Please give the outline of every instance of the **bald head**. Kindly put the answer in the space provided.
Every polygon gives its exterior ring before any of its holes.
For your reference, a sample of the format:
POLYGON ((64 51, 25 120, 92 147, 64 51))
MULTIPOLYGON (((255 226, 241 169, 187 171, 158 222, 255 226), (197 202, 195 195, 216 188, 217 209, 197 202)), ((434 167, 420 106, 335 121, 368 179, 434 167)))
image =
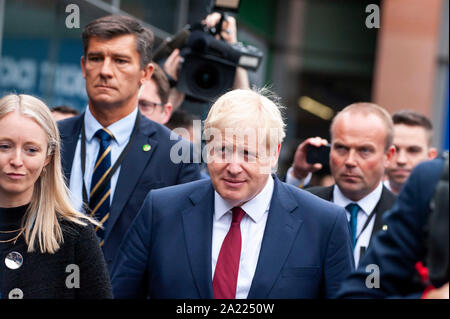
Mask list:
POLYGON ((393 146, 391 146, 393 137, 393 126, 392 121, 388 113, 383 109, 375 104, 367 103, 357 103, 344 108, 333 120, 331 127, 331 131, 332 145, 330 153, 330 168, 337 185, 343 194, 349 199, 353 201, 358 201, 365 197, 375 190, 380 184, 386 167, 394 152, 393 146))
POLYGON ((386 110, 378 105, 373 103, 363 102, 357 102, 359 103, 354 103, 346 107, 337 114, 332 121, 330 128, 330 134, 332 141, 334 134, 334 128, 337 122, 344 116, 349 116, 350 118, 354 115, 358 114, 366 117, 370 115, 373 115, 379 118, 382 122, 385 129, 384 131, 385 137, 385 150, 387 151, 389 147, 393 144, 394 126, 390 115, 386 110))

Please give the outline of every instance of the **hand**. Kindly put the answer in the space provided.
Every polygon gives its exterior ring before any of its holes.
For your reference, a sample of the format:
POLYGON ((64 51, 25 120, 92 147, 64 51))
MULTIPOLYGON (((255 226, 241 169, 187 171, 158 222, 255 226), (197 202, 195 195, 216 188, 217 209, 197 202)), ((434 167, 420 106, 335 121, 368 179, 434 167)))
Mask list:
MULTIPOLYGON (((237 43, 237 31, 236 18, 229 16, 225 18, 222 24, 221 37, 228 43, 237 43)), ((250 84, 248 76, 247 70, 241 67, 237 67, 236 70, 234 81, 232 89, 250 89, 250 84)), ((209 28, 215 27, 220 20, 222 14, 215 12, 208 15, 201 23, 204 24, 209 28)), ((220 39, 219 35, 216 35, 216 39, 220 39)))
POLYGON ((312 173, 322 169, 322 164, 319 163, 311 164, 306 161, 307 145, 311 145, 317 147, 328 145, 328 141, 319 137, 315 137, 313 138, 309 138, 303 142, 298 146, 294 156, 293 164, 292 165, 293 169, 292 173, 295 178, 299 179, 303 179, 307 177, 309 173, 312 173))
POLYGON ((449 284, 447 281, 447 283, 439 288, 433 289, 428 292, 425 296, 424 299, 449 299, 449 284))
POLYGON ((177 81, 178 79, 178 69, 182 58, 180 55, 180 50, 178 49, 174 49, 170 55, 168 57, 164 63, 163 67, 165 72, 169 75, 175 80, 177 81))
MULTIPOLYGON (((224 40, 229 43, 237 43, 237 32, 236 21, 234 17, 229 16, 223 21, 222 26, 221 35, 224 40)), ((201 23, 204 24, 209 28, 215 27, 220 20, 221 14, 217 12, 215 12, 208 15, 201 23)), ((216 37, 219 38, 218 34, 216 37)))
MULTIPOLYGON (((182 58, 180 55, 180 50, 175 48, 168 57, 164 63, 163 67, 165 72, 176 81, 178 81, 178 72, 182 58)), ((181 92, 175 87, 171 88, 169 95, 168 103, 172 104, 174 110, 178 109, 180 105, 181 105, 185 98, 185 93, 181 92)))

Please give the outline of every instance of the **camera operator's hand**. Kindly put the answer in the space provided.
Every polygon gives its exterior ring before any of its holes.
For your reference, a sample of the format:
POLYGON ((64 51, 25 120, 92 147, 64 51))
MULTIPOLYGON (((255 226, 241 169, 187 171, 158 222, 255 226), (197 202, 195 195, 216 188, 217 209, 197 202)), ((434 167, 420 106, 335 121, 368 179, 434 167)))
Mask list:
POLYGON ((293 164, 292 165, 293 169, 291 173, 295 178, 300 179, 305 179, 309 173, 312 173, 322 169, 322 164, 318 163, 312 164, 308 163, 306 159, 307 157, 307 145, 311 145, 317 147, 324 146, 328 144, 327 140, 320 137, 315 137, 313 138, 308 138, 298 146, 294 156, 293 164))
POLYGON ((174 80, 178 80, 178 71, 180 63, 180 62, 182 58, 180 55, 180 50, 177 48, 172 51, 172 52, 168 57, 164 63, 163 67, 165 72, 173 78, 174 80))
MULTIPOLYGON (((228 16, 224 20, 222 24, 221 35, 224 40, 229 43, 237 43, 237 32, 236 21, 234 17, 228 16)), ((215 12, 208 15, 201 23, 204 24, 209 28, 215 27, 219 22, 221 17, 221 13, 215 12)), ((215 35, 217 39, 220 39, 219 35, 215 35)))
MULTIPOLYGON (((232 44, 237 42, 237 30, 236 19, 228 15, 224 20, 222 24, 221 35, 224 40, 228 43, 232 44)), ((244 68, 238 67, 236 69, 235 77, 233 85, 233 89, 249 89, 250 85, 247 72, 244 68)), ((208 15, 201 23, 204 24, 209 28, 215 27, 219 22, 221 17, 221 13, 215 12, 208 15)), ((216 39, 220 39, 220 35, 216 35, 216 39)))
MULTIPOLYGON (((173 78, 173 80, 178 81, 178 72, 182 58, 180 55, 180 50, 175 48, 164 63, 163 69, 169 76, 173 78)), ((176 87, 172 87, 170 91, 169 96, 169 100, 168 102, 172 104, 174 110, 178 109, 178 108, 185 99, 185 94, 176 89, 176 87)))

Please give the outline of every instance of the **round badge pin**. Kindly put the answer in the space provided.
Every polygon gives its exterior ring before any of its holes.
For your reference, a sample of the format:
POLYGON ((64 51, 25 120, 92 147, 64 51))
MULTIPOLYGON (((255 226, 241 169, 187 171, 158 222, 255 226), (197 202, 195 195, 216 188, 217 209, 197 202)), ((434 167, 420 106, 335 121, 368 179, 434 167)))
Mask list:
POLYGON ((13 251, 14 252, 10 252, 5 258, 5 264, 9 269, 13 269, 13 270, 17 269, 21 267, 23 263, 23 258, 21 254, 17 252, 13 251))
POLYGON ((18 288, 15 288, 9 292, 8 297, 10 299, 23 299, 23 297, 24 295, 22 290, 18 288))
POLYGON ((142 148, 144 152, 146 152, 150 151, 151 147, 149 144, 144 144, 142 148))

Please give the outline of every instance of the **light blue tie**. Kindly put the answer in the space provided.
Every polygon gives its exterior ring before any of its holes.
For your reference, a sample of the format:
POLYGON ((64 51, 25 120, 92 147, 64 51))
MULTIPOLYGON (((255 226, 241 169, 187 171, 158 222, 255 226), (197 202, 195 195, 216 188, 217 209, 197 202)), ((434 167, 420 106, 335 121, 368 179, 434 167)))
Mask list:
POLYGON ((349 225, 352 242, 352 246, 354 250, 356 243, 357 221, 357 215, 360 208, 358 204, 354 203, 353 203, 346 205, 346 209, 350 214, 350 218, 349 225))

